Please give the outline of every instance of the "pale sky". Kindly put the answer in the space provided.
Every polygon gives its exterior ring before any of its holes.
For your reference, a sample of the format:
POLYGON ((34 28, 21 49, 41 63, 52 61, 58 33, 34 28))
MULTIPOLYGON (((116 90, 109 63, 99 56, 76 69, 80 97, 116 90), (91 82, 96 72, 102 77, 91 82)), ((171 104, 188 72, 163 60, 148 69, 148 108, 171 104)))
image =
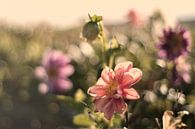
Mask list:
POLYGON ((83 18, 87 18, 87 13, 102 15, 106 22, 120 22, 125 20, 125 16, 129 10, 133 8, 139 12, 144 16, 147 16, 157 9, 160 9, 167 19, 168 23, 173 23, 176 18, 186 16, 195 16, 195 0, 0 0, 0 20, 4 20, 10 23, 25 24, 33 23, 37 23, 42 21, 46 21, 54 25, 62 25, 66 27, 74 25, 83 18))

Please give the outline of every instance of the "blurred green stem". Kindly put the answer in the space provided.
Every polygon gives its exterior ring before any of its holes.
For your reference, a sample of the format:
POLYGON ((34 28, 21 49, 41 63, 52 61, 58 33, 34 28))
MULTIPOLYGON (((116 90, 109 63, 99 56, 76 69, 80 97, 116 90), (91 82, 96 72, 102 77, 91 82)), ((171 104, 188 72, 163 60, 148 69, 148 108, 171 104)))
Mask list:
POLYGON ((126 111, 125 114, 125 125, 127 129, 131 129, 129 127, 129 122, 128 111, 126 111))
POLYGON ((113 68, 114 62, 114 57, 115 59, 114 55, 111 55, 109 59, 109 67, 112 68, 113 68))
POLYGON ((103 68, 107 66, 106 56, 105 58, 106 55, 105 53, 106 51, 106 42, 107 44, 104 31, 103 25, 100 21, 99 25, 100 31, 100 38, 102 45, 102 61, 103 59, 102 64, 103 68))

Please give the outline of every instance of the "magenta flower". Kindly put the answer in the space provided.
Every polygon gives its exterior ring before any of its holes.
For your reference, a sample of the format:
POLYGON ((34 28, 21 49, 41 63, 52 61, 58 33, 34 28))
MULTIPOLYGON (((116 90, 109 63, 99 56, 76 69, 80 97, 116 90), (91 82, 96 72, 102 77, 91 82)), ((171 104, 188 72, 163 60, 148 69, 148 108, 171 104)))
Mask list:
POLYGON ((128 61, 128 62, 121 63, 117 65, 116 66, 114 70, 114 71, 111 69, 107 67, 102 71, 101 76, 98 80, 96 84, 88 89, 88 94, 94 97, 94 102, 96 110, 100 112, 103 112, 105 116, 107 119, 111 119, 114 113, 124 113, 127 109, 127 105, 124 100, 126 99, 129 100, 135 100, 140 98, 138 93, 137 92, 132 86, 138 82, 141 78, 142 76, 142 72, 137 68, 133 68, 133 66, 132 62, 128 61))
MULTIPOLYGON (((56 93, 61 93, 72 88, 72 82, 67 78, 74 73, 74 67, 68 63, 71 61, 69 57, 65 55, 61 52, 56 50, 49 50, 44 54, 42 62, 42 66, 37 67, 35 71, 36 76, 42 80, 43 80, 45 84, 46 84, 49 91, 56 93)), ((44 93, 45 92, 47 91, 43 84, 42 84, 40 88, 38 89, 44 89, 44 93)))
POLYGON ((181 27, 178 26, 174 29, 170 28, 168 29, 164 29, 162 37, 160 37, 160 43, 158 45, 159 50, 158 55, 159 57, 164 59, 173 60, 182 55, 188 55, 188 54, 190 51, 191 41, 189 33, 187 30, 181 27))

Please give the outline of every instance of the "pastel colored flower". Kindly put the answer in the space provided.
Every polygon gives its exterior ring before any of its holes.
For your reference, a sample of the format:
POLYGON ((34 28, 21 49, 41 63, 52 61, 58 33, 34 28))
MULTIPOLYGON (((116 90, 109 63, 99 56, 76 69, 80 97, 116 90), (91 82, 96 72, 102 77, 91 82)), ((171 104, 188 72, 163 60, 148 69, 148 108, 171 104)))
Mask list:
POLYGON ((125 99, 128 100, 135 100, 140 98, 139 94, 137 92, 132 86, 138 82, 141 79, 142 75, 142 71, 137 68, 133 68, 133 66, 132 62, 128 61, 129 62, 125 62, 117 64, 114 70, 111 69, 107 67, 102 71, 101 76, 98 80, 96 84, 88 89, 88 94, 94 97, 94 102, 96 110, 100 112, 103 112, 105 116, 107 119, 111 119, 114 113, 123 113, 125 112, 127 108, 127 104, 125 103, 125 99))
MULTIPOLYGON (((56 92, 59 93, 63 92, 72 88, 72 82, 67 78, 74 73, 74 68, 73 66, 69 64, 71 60, 68 56, 64 55, 61 51, 53 50, 49 50, 43 55, 42 66, 37 67, 35 71, 36 76, 42 80, 48 86, 48 90, 52 92, 56 92)), ((43 88, 38 88, 40 89, 44 89, 44 92, 46 92, 46 88, 45 87, 43 88)), ((39 85, 42 86, 44 85, 39 85)))
POLYGON ((187 83, 190 83, 191 82, 191 78, 190 74, 191 66, 187 61, 185 56, 181 56, 175 60, 175 65, 173 69, 172 70, 172 79, 175 85, 177 85, 181 83, 183 81, 187 83))
POLYGON ((176 113, 178 114, 176 118, 175 116, 176 116, 173 111, 167 110, 166 110, 163 115, 162 119, 163 123, 162 121, 163 125, 163 129, 182 129, 187 128, 187 126, 184 122, 183 124, 182 118, 183 116, 188 115, 189 115, 189 112, 187 111, 180 111, 176 113))
POLYGON ((159 50, 158 55, 159 57, 164 59, 173 60, 182 55, 188 55, 190 51, 191 41, 189 32, 185 29, 179 26, 178 26, 173 29, 171 28, 165 29, 163 30, 163 34, 160 38, 160 43, 158 45, 159 50))
POLYGON ((131 24, 135 26, 139 26, 143 24, 143 22, 141 18, 140 14, 137 14, 139 13, 135 10, 132 9, 128 12, 127 17, 128 19, 131 24))

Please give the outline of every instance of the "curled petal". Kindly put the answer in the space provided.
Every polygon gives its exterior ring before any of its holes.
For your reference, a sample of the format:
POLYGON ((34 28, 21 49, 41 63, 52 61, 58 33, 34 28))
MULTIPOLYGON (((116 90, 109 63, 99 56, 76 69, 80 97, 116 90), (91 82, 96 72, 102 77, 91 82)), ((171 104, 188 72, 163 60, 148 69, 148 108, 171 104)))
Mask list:
POLYGON ((94 100, 95 105, 95 109, 100 112, 103 112, 104 106, 108 103, 110 102, 110 98, 106 97, 104 98, 99 98, 94 100))
POLYGON ((106 92, 105 87, 97 85, 95 86, 93 86, 88 89, 88 94, 94 97, 102 97, 106 95, 106 92))
POLYGON ((113 80, 115 75, 113 70, 107 67, 102 71, 101 76, 101 78, 107 83, 108 83, 113 80))
POLYGON ((123 101, 120 97, 119 99, 114 99, 115 106, 113 107, 115 107, 115 111, 119 113, 124 113, 127 109, 127 105, 124 101, 124 99, 123 101))
POLYGON ((94 101, 95 103, 96 110, 100 112, 103 112, 105 116, 108 120, 110 120, 114 114, 115 113, 122 113, 126 111, 127 107, 127 106, 123 99, 121 98, 112 98, 104 97, 106 98, 97 99, 94 101))
POLYGON ((125 73, 122 78, 120 84, 121 88, 127 86, 131 86, 134 81, 134 78, 129 74, 125 73))
POLYGON ((102 86, 109 85, 100 77, 97 82, 96 85, 98 85, 102 86))
POLYGON ((131 83, 131 85, 136 84, 139 80, 140 82, 140 80, 142 77, 142 71, 140 69, 136 68, 131 68, 133 69, 129 69, 131 70, 127 73, 125 74, 130 74, 128 75, 132 76, 133 80, 131 83))
POLYGON ((133 88, 128 88, 130 89, 123 89, 123 96, 125 99, 134 100, 141 98, 140 97, 137 91, 133 88))
POLYGON ((125 69, 121 68, 118 68, 115 72, 115 78, 117 81, 117 82, 121 83, 122 79, 123 81, 124 72, 125 74, 125 69))
POLYGON ((128 61, 121 63, 117 64, 114 70, 116 72, 121 69, 124 69, 124 72, 126 72, 130 70, 133 66, 133 63, 129 61, 128 61))
POLYGON ((104 105, 103 106, 103 111, 102 111, 107 119, 110 120, 114 114, 115 112, 115 111, 112 99, 109 100, 111 101, 109 101, 104 105))

